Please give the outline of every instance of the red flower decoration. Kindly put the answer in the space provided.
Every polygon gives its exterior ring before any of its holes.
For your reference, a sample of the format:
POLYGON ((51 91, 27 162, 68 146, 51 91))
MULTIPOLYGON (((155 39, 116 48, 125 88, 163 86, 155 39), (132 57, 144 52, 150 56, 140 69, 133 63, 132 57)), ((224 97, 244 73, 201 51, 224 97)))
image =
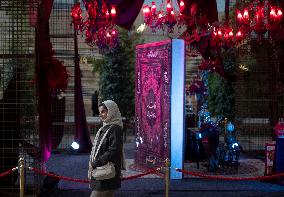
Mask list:
POLYGON ((54 92, 65 91, 67 88, 68 82, 68 78, 69 76, 65 66, 64 66, 63 62, 60 61, 55 58, 52 58, 48 68, 48 81, 51 92, 56 93, 54 92))
POLYGON ((205 60, 198 66, 199 70, 208 70, 212 72, 215 70, 215 65, 214 61, 209 60, 205 60))
POLYGON ((46 75, 50 92, 53 94, 55 94, 62 91, 64 92, 67 88, 69 75, 67 70, 62 61, 60 61, 55 57, 54 56, 54 51, 52 48, 51 44, 48 42, 47 41, 45 44, 46 49, 46 60, 45 65, 46 75))
POLYGON ((191 94, 205 94, 206 92, 206 88, 203 82, 204 81, 200 81, 194 80, 196 81, 193 81, 187 89, 187 93, 188 92, 191 94))
POLYGON ((214 59, 216 60, 205 60, 198 66, 199 70, 204 71, 208 71, 212 73, 214 72, 219 74, 220 76, 225 77, 225 75, 224 71, 223 66, 222 66, 220 61, 219 58, 214 59))

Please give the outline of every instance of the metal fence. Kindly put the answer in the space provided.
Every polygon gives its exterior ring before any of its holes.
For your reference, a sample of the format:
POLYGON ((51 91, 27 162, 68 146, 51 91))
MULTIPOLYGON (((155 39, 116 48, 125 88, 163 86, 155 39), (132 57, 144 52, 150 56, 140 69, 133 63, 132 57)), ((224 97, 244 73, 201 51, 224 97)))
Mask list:
POLYGON ((283 113, 282 109, 283 103, 282 85, 279 82, 279 69, 278 64, 279 60, 277 57, 279 53, 276 46, 271 41, 265 40, 261 42, 252 40, 250 45, 244 45, 244 47, 239 49, 237 66, 239 67, 237 73, 237 81, 235 85, 236 115, 236 120, 237 132, 240 143, 243 147, 244 151, 255 152, 262 152, 265 147, 265 143, 270 143, 273 139, 273 127, 283 113), (246 67, 246 70, 240 69, 246 67))
MULTIPOLYGON (((38 146, 38 131, 36 125, 36 104, 34 83, 32 83, 34 78, 35 56, 34 50, 35 38, 35 33, 34 29, 31 25, 31 21, 36 20, 32 14, 37 9, 36 5, 30 6, 26 1, 14 0, 2 0, 0 3, 0 88, 0 171, 2 172, 18 165, 18 157, 26 157, 26 165, 39 167, 39 163, 34 158, 37 151, 33 148, 38 146)), ((18 192, 18 173, 16 172, 0 180, 0 195, 6 196, 5 191, 16 195, 18 192)), ((32 183, 31 192, 35 194, 38 190, 39 176, 32 172, 26 172, 27 184, 32 183)))

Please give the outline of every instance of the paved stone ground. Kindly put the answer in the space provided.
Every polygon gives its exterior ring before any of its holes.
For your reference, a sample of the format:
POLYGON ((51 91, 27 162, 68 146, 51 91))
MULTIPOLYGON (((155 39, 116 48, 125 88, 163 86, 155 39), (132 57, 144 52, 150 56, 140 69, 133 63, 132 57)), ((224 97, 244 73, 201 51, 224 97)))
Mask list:
MULTIPOLYGON (((284 186, 277 184, 273 184, 265 182, 253 181, 234 181, 208 180, 186 176, 186 178, 182 180, 171 180, 170 196, 174 197, 185 196, 206 196, 214 195, 214 197, 225 196, 235 197, 236 196, 248 196, 252 197, 273 196, 284 196, 284 186)), ((47 165, 47 170, 54 172, 60 175, 70 177, 82 179, 86 179, 87 175, 87 168, 89 156, 88 154, 72 155, 65 153, 53 154, 47 165)), ((156 175, 148 175, 147 177, 122 182, 122 187, 116 194, 116 196, 133 197, 164 196, 164 180, 156 175)), ((233 169, 229 169, 218 171, 215 174, 219 175, 239 177, 244 177, 259 176, 263 175, 264 164, 261 160, 244 157, 242 157, 240 166, 238 171, 234 171, 233 169)), ((60 181, 59 186, 60 190, 42 196, 67 197, 68 196, 77 197, 85 197, 89 196, 91 192, 86 183, 78 183, 66 181, 60 181)), ((130 166, 133 165, 135 143, 131 141, 125 144, 125 149, 128 168, 122 173, 126 176, 141 173, 141 171, 137 171, 130 166)), ((185 168, 194 171, 208 173, 204 164, 201 162, 199 170, 196 167, 196 163, 186 163, 185 168)))
MULTIPOLYGON (((169 193, 169 197, 191 197, 206 197, 210 196, 219 197, 227 196, 234 197, 279 197, 284 196, 284 188, 283 186, 255 181, 240 181, 236 182, 224 181, 207 180, 199 179, 186 179, 180 180, 171 181, 171 189, 169 193)), ((123 182, 122 187, 119 191, 115 192, 117 197, 160 197, 165 196, 164 191, 164 182, 162 179, 150 178, 141 179, 123 182)), ((55 192, 44 196, 61 197, 87 197, 90 195, 91 191, 87 189, 80 189, 74 190, 63 190, 55 192)))

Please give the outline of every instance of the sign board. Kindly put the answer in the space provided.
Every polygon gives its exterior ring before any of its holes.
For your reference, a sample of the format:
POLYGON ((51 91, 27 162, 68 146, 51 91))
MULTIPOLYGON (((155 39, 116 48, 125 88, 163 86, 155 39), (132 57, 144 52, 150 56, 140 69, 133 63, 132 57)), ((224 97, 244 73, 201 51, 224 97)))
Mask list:
POLYGON ((273 164, 275 156, 275 143, 266 143, 265 146, 265 175, 270 175, 274 172, 272 171, 273 169, 273 164))

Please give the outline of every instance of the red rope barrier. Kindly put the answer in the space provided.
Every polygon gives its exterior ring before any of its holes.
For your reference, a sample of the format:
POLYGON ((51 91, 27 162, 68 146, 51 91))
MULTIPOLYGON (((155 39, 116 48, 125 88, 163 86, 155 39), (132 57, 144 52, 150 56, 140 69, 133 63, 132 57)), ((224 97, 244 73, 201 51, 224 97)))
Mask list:
POLYGON ((0 174, 0 177, 2 177, 6 176, 10 174, 14 171, 18 169, 16 166, 15 168, 13 168, 7 171, 0 174))
POLYGON ((123 181, 137 178, 150 174, 156 173, 156 172, 160 171, 160 168, 156 168, 158 169, 154 169, 149 171, 145 173, 135 175, 126 177, 122 177, 121 180, 123 181))
POLYGON ((194 176, 200 177, 208 179, 227 180, 233 180, 237 181, 246 180, 262 180, 275 178, 284 176, 284 173, 267 176, 263 176, 249 177, 230 177, 218 176, 208 175, 196 172, 191 172, 180 169, 176 169, 176 171, 186 174, 188 174, 194 176))
POLYGON ((42 175, 44 175, 52 177, 59 179, 65 180, 68 181, 78 182, 85 183, 89 183, 90 181, 91 180, 86 180, 78 179, 67 177, 61 176, 54 174, 46 172, 40 170, 35 168, 29 167, 29 169, 33 171, 42 175))
MULTIPOLYGON (((86 180, 78 179, 67 177, 61 176, 51 173, 46 172, 35 168, 29 167, 29 169, 33 171, 42 175, 44 175, 52 177, 59 179, 62 179, 63 180, 76 182, 89 183, 90 181, 91 180, 86 180)), ((127 177, 122 177, 121 179, 122 181, 127 180, 138 178, 146 175, 154 173, 160 170, 160 168, 156 168, 158 169, 154 169, 149 171, 145 173, 135 175, 127 177)))

